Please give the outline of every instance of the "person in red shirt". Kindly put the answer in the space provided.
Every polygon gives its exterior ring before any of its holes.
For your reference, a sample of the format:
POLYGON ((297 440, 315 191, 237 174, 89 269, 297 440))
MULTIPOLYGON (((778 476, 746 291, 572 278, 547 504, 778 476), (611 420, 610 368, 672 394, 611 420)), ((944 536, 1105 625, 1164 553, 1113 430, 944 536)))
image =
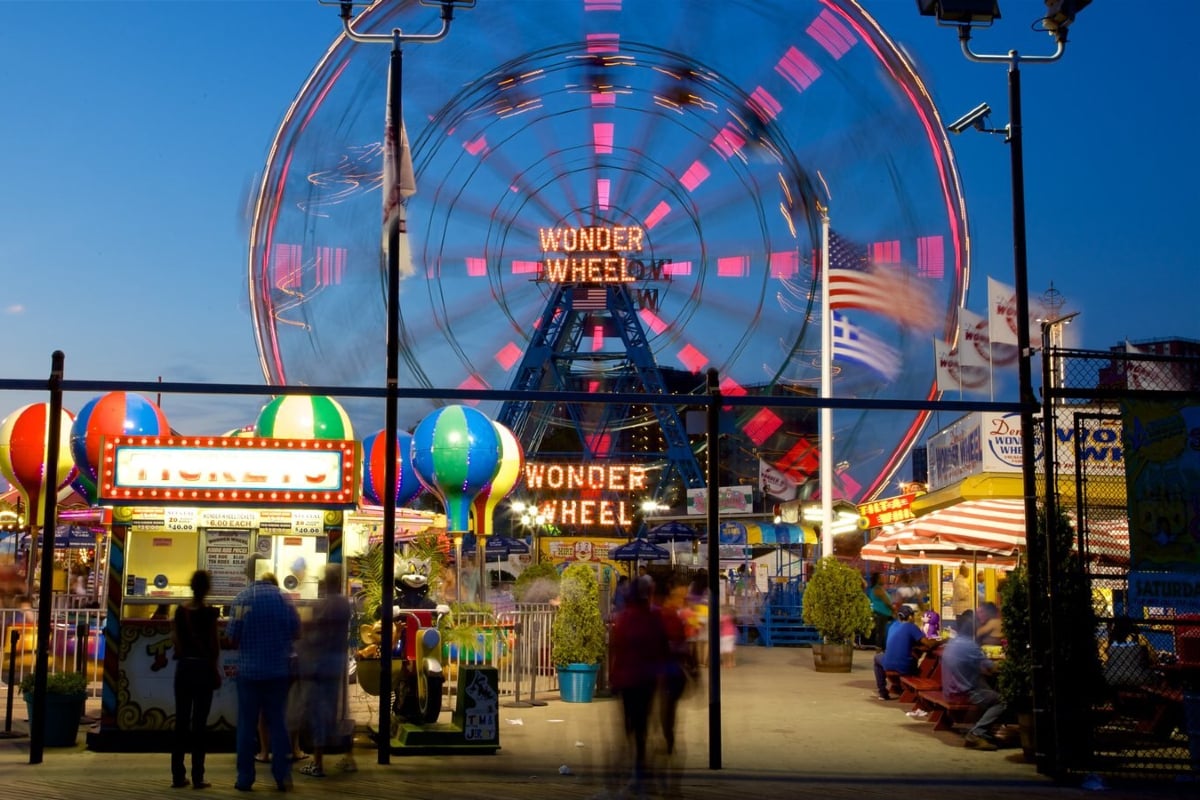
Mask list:
POLYGON ((668 655, 667 636, 661 613, 651 605, 654 582, 650 576, 639 576, 633 583, 625 607, 615 618, 609 640, 609 686, 621 698, 624 733, 627 741, 632 740, 635 752, 633 790, 640 790, 646 778, 647 741, 650 711, 668 655))

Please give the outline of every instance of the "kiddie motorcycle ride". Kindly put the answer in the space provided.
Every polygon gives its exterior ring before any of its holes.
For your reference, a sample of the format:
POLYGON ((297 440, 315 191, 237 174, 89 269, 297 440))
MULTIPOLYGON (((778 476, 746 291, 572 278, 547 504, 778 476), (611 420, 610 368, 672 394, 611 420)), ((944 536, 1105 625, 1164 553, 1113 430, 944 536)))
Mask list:
MULTIPOLYGON (((398 580, 399 598, 393 607, 392 716, 393 738, 401 722, 423 724, 436 722, 441 711, 445 678, 440 658, 441 638, 437 623, 449 610, 448 606, 436 604, 427 597, 427 577, 412 564, 398 580)), ((380 620, 366 627, 361 632, 365 647, 358 653, 357 675, 360 686, 368 693, 378 696, 380 692, 378 674, 371 676, 367 665, 377 658, 382 630, 380 620)))

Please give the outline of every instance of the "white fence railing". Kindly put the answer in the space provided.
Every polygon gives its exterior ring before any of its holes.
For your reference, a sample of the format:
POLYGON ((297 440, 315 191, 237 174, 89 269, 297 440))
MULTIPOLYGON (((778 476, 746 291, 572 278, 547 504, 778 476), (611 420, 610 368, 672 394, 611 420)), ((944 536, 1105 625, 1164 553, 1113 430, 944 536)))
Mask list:
POLYGON ((446 649, 447 690, 453 694, 456 674, 460 666, 469 665, 491 666, 497 668, 499 693, 503 697, 524 701, 539 692, 558 692, 557 675, 551 660, 550 633, 556 608, 548 604, 519 604, 513 609, 493 615, 482 613, 455 613, 455 624, 477 631, 474 643, 467 645, 451 645, 446 649))
MULTIPOLYGON (((103 625, 105 612, 100 609, 55 609, 52 613, 48 667, 50 672, 81 672, 88 676, 88 695, 96 698, 101 694, 104 651, 103 625)), ((37 610, 23 609, 0 609, 0 640, 4 653, 0 661, 0 685, 7 686, 10 680, 15 685, 35 669, 37 649, 38 615, 37 610)))

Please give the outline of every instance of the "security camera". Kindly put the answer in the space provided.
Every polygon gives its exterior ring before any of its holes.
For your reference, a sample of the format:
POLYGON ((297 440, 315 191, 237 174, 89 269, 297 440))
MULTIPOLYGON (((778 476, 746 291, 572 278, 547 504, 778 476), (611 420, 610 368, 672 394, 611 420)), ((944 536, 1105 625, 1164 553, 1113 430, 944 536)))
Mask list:
POLYGON ((986 102, 979 105, 958 119, 946 126, 948 130, 956 134, 961 133, 967 129, 973 127, 981 129, 987 116, 991 113, 991 108, 986 102))

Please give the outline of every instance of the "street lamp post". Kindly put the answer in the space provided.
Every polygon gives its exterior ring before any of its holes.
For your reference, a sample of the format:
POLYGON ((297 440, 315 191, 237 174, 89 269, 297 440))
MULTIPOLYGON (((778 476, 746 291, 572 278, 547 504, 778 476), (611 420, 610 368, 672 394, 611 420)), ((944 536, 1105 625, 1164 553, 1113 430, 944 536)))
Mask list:
MULTIPOLYGON (((1032 383, 1029 304, 1028 297, 1020 63, 1049 63, 1062 58, 1067 41, 1067 31, 1076 14, 1092 0, 1048 0, 1042 27, 1055 38, 1055 52, 1042 56, 1022 56, 1014 49, 1005 54, 979 54, 970 49, 971 28, 989 26, 1000 14, 997 0, 917 0, 921 15, 935 16, 940 24, 956 26, 962 52, 968 60, 981 63, 1000 63, 1008 66, 1009 125, 1004 130, 1010 148, 1012 196, 1014 283, 1018 355, 1018 390, 1021 407, 1022 487, 1026 521, 1031 620, 1051 618, 1047 631, 1031 625, 1030 639, 1034 654, 1034 720, 1038 744, 1037 765, 1040 772, 1059 772, 1059 733, 1053 714, 1046 714, 1055 683, 1052 660, 1047 655, 1053 651, 1054 632, 1053 615, 1044 615, 1048 604, 1047 581, 1052 564, 1049 559, 1049 536, 1037 526, 1037 489, 1034 462, 1036 443, 1034 416, 1039 407, 1032 383), (1054 763, 1048 763, 1044 744, 1050 742, 1054 763)), ((982 126, 989 110, 984 104, 947 128, 957 134, 969 127, 991 132, 982 126)))
MULTIPOLYGON (((429 34, 404 34, 397 28, 386 34, 363 33, 353 28, 353 10, 355 5, 365 5, 364 0, 318 0, 327 5, 338 5, 345 35, 355 42, 370 44, 388 44, 392 47, 388 76, 387 119, 389 123, 384 145, 385 178, 383 187, 385 214, 393 201, 399 207, 385 218, 387 289, 385 434, 385 486, 395 487, 397 483, 399 360, 399 316, 400 252, 402 236, 405 232, 403 198, 406 194, 403 186, 407 144, 403 129, 402 102, 402 47, 404 43, 435 43, 447 37, 456 7, 471 8, 476 0, 422 0, 422 4, 441 7, 441 25, 437 32, 429 34), (388 185, 387 164, 393 164, 393 185, 388 185)), ((391 678, 393 586, 391 580, 384 580, 381 602, 382 630, 381 640, 379 729, 380 733, 391 730, 390 708, 391 678)), ((384 493, 383 514, 383 575, 391 575, 394 569, 396 497, 394 489, 384 493)), ((390 762, 390 743, 386 735, 379 735, 378 763, 385 764, 390 762)), ((416 191, 413 185, 406 193, 416 191)))

